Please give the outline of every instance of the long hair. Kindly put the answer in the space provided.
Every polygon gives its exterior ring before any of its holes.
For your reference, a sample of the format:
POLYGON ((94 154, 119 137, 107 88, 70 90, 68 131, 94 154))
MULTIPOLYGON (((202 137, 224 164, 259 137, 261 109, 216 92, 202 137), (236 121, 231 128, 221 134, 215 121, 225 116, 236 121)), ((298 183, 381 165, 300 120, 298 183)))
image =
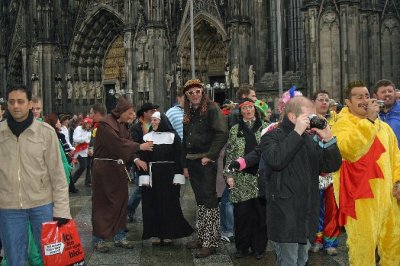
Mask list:
MULTIPOLYGON (((191 113, 193 113, 192 109, 192 105, 190 101, 186 95, 185 96, 184 107, 184 111, 183 124, 187 125, 190 121, 191 115, 191 113)), ((212 103, 212 101, 211 101, 206 93, 204 93, 204 89, 203 88, 202 98, 200 102, 199 109, 200 107, 200 115, 202 116, 206 115, 207 111, 207 107, 208 103, 212 103)))

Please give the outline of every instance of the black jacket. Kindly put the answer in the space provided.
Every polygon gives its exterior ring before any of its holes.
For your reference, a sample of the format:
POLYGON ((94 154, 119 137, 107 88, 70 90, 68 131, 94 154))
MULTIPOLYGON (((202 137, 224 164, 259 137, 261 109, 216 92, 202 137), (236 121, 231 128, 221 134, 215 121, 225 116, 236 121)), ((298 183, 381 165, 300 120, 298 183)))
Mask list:
POLYGON ((205 156, 215 161, 218 159, 219 153, 227 141, 229 132, 228 132, 226 120, 223 116, 218 106, 213 103, 208 103, 206 115, 200 115, 199 109, 191 111, 190 120, 189 124, 184 124, 183 135, 183 155, 192 154, 198 154, 200 158, 205 156))
POLYGON ((294 124, 285 117, 280 126, 264 135, 261 140, 260 145, 263 152, 262 159, 265 164, 265 174, 264 174, 266 189, 267 209, 267 217, 268 239, 276 242, 287 243, 306 243, 307 239, 313 242, 318 227, 319 213, 319 174, 322 172, 332 172, 338 170, 341 164, 341 156, 338 147, 335 143, 325 148, 321 148, 311 135, 306 133, 301 136, 294 130, 294 124))

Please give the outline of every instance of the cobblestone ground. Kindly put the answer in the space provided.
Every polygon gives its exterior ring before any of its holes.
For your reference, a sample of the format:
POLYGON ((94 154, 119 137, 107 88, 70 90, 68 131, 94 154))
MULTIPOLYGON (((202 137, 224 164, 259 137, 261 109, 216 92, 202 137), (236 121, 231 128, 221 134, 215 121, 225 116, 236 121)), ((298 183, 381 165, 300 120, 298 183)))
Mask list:
MULTIPOLYGON (((76 194, 70 194, 70 201, 72 214, 76 222, 85 251, 87 265, 196 265, 275 265, 275 256, 269 243, 268 245, 266 255, 262 260, 257 260, 252 257, 237 259, 234 258, 235 247, 234 243, 221 242, 216 254, 204 259, 196 259, 193 252, 185 248, 185 243, 193 237, 175 240, 172 246, 164 247, 152 247, 150 242, 141 240, 142 229, 141 206, 138 207, 134 222, 128 224, 128 239, 134 241, 136 247, 132 250, 126 250, 114 247, 112 241, 108 243, 111 249, 110 253, 104 254, 98 252, 94 252, 91 243, 91 234, 92 230, 91 219, 91 188, 83 186, 84 178, 80 178, 76 186, 80 191, 76 194)), ((345 235, 343 232, 340 237, 339 255, 334 257, 328 256, 322 252, 315 254, 310 254, 309 265, 348 265, 347 249, 345 245, 345 235)), ((194 224, 195 216, 195 206, 194 195, 189 183, 182 190, 182 208, 186 219, 194 224)), ((131 185, 130 190, 132 189, 133 185, 131 185)))

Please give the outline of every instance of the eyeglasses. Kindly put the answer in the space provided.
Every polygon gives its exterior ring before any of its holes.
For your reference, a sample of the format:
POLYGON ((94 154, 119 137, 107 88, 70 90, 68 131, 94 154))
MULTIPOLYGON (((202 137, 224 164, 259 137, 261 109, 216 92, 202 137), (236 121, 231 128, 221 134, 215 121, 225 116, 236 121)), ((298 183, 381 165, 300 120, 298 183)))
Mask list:
POLYGON ((197 94, 195 95, 200 94, 201 94, 202 90, 200 89, 195 89, 197 90, 188 91, 185 93, 187 96, 191 96, 197 94))

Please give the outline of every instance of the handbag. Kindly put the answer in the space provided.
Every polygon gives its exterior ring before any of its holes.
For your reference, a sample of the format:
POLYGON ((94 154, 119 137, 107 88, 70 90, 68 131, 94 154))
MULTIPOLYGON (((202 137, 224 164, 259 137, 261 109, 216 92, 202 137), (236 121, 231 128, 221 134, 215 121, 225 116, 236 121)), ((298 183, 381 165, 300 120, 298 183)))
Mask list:
POLYGON ((84 250, 74 220, 70 219, 66 224, 59 227, 58 226, 56 221, 48 222, 42 224, 42 252, 44 264, 49 266, 58 265, 62 266, 67 265, 84 265, 84 250))

